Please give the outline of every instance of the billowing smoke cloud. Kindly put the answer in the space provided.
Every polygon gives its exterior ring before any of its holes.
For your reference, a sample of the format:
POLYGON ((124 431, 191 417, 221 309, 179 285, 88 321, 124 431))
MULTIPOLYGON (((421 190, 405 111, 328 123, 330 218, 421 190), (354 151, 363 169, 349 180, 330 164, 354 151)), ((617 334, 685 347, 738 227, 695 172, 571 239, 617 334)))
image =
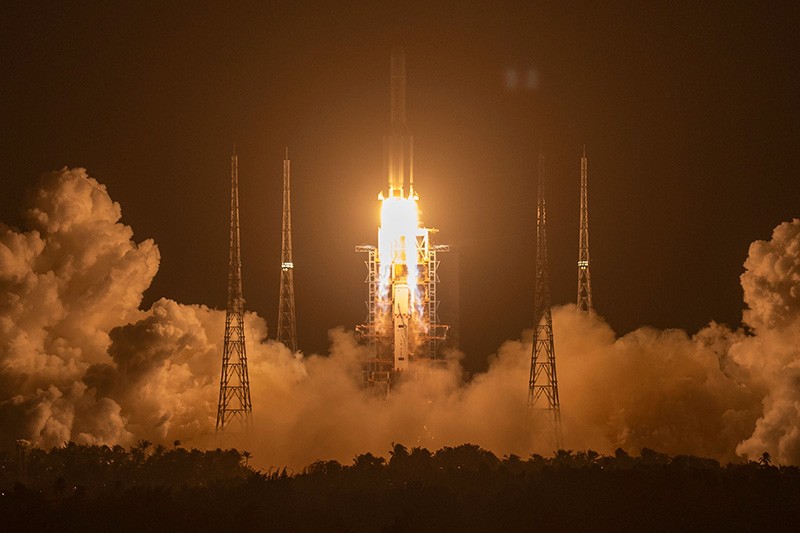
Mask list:
MULTIPOLYGON (((29 227, 24 232, 0 225, 0 445, 22 437, 40 446, 60 445, 67 441, 129 445, 139 439, 168 443, 177 440, 192 446, 244 445, 253 451, 258 464, 299 468, 319 458, 346 460, 366 451, 385 453, 392 441, 431 448, 473 442, 500 454, 551 453, 526 426, 527 383, 531 349, 530 336, 503 344, 492 358, 490 370, 464 382, 457 352, 450 354, 445 368, 418 369, 386 399, 371 395, 360 386, 359 361, 367 355, 350 331, 332 329, 330 354, 302 356, 273 341, 266 341, 266 322, 252 313, 245 320, 256 433, 249 441, 219 441, 214 434, 225 311, 160 299, 145 311, 139 309, 143 293, 156 273, 160 254, 150 239, 136 245, 130 228, 120 223, 121 209, 83 169, 64 170, 44 176, 27 210, 29 227)), ((800 463, 800 219, 777 227, 771 240, 753 243, 742 278, 745 295, 747 333, 712 323, 693 336, 679 330, 641 329, 619 338, 598 316, 577 313, 573 305, 554 309, 554 321, 565 440, 568 448, 612 452, 617 446, 633 451, 645 446, 666 452, 712 456, 722 460, 757 456, 766 451, 783 463, 800 463)))
POLYGON ((732 379, 724 367, 724 358, 733 344, 741 341, 744 335, 713 323, 692 337, 680 330, 659 331, 651 328, 642 328, 618 339, 606 324, 597 319, 578 315, 571 308, 558 311, 555 332, 560 342, 560 368, 564 377, 561 382, 564 415, 567 419, 573 445, 582 448, 638 450, 645 446, 672 454, 691 454, 733 460, 737 444, 751 432, 758 413, 759 396, 750 388, 732 379))
POLYGON ((143 315, 138 309, 143 292, 150 284, 159 264, 159 252, 151 239, 135 245, 130 227, 120 224, 121 207, 109 198, 105 187, 86 175, 84 169, 66 170, 43 175, 26 213, 30 231, 21 232, 0 224, 0 394, 1 438, 4 443, 16 437, 24 437, 42 446, 60 444, 69 439, 91 442, 125 440, 130 437, 125 429, 119 405, 109 398, 99 399, 81 381, 90 364, 110 361, 107 351, 110 330, 143 315))
POLYGON ((774 229, 771 241, 756 241, 751 245, 741 280, 747 309, 743 320, 753 328, 755 335, 731 350, 731 358, 754 377, 755 383, 766 395, 763 399, 763 416, 757 421, 755 431, 736 449, 741 455, 754 456, 765 450, 786 463, 800 463, 800 220, 796 219, 789 223, 783 223, 774 229))

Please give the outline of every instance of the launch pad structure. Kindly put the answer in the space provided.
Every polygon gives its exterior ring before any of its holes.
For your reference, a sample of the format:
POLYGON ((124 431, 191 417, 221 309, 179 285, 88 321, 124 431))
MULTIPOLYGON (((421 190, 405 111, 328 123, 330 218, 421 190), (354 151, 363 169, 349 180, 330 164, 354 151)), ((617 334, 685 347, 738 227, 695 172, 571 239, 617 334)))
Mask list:
POLYGON ((433 237, 437 229, 421 227, 417 202, 419 198, 413 184, 413 138, 409 135, 406 123, 405 98, 405 58, 402 50, 394 49, 391 58, 391 134, 384 139, 388 178, 388 190, 379 194, 381 205, 381 225, 378 231, 378 246, 366 245, 356 246, 356 251, 367 254, 367 321, 356 328, 361 338, 368 346, 370 355, 363 368, 364 386, 386 394, 415 361, 433 364, 443 364, 439 347, 446 338, 448 326, 440 323, 437 312, 439 304, 437 293, 439 254, 450 250, 448 245, 435 244, 433 237))

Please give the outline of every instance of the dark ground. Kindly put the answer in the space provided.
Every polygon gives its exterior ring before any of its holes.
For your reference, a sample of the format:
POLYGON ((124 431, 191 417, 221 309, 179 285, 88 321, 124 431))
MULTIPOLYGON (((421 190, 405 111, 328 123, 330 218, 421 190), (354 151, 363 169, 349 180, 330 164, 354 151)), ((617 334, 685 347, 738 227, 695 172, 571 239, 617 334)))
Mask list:
POLYGON ((320 460, 295 475, 282 470, 257 473, 247 466, 250 454, 233 450, 201 451, 151 446, 144 440, 131 449, 73 445, 47 451, 19 449, 0 455, 0 508, 4 530, 225 531, 275 530, 282 531, 514 531, 518 530, 667 531, 681 530, 770 531, 792 530, 800 497, 800 468, 772 465, 768 454, 759 461, 723 466, 713 460, 690 456, 671 457, 645 448, 636 458, 619 449, 612 458, 589 451, 573 453, 562 449, 553 458, 508 456, 501 459, 471 444, 431 451, 394 444, 389 460, 367 453, 355 458, 352 465, 320 460))

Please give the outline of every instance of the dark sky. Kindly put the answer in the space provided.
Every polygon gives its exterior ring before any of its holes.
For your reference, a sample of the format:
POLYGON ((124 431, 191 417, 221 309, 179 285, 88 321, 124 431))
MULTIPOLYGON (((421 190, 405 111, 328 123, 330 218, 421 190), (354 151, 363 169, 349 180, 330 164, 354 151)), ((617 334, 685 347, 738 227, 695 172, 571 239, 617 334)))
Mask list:
POLYGON ((404 3, 402 8, 358 2, 321 7, 313 3, 144 2, 39 4, 22 2, 0 7, 0 117, 0 220, 19 225, 21 200, 43 171, 79 165, 108 187, 138 239, 153 238, 160 247, 163 262, 143 305, 163 297, 222 308, 225 301, 228 238, 229 154, 235 140, 240 156, 243 275, 248 308, 266 317, 273 329, 276 323, 280 255, 281 163, 284 146, 289 147, 293 168, 294 244, 299 343, 305 353, 326 351, 329 327, 351 327, 365 319, 365 266, 353 246, 377 241, 378 193, 384 186, 382 136, 389 131, 389 57, 392 46, 403 45, 408 60, 408 125, 415 138, 415 173, 425 223, 440 229, 439 239, 459 251, 442 259, 442 314, 457 325, 468 368, 478 369, 503 340, 516 338, 532 323, 536 155, 540 146, 547 158, 552 297, 555 304, 575 301, 578 229, 579 156, 585 142, 589 159, 590 237, 595 307, 620 334, 644 325, 698 329, 712 319, 738 326, 743 306, 738 280, 750 241, 768 237, 776 224, 800 215, 800 109, 800 14, 795 2, 535 3, 404 3), (508 88, 508 70, 536 77, 536 88, 508 88))

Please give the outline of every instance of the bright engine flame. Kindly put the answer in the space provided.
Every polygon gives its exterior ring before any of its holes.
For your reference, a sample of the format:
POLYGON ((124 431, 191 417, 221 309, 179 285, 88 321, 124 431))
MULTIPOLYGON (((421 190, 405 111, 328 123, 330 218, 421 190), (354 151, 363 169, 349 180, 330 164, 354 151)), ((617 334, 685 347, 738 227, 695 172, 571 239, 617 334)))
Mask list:
POLYGON ((419 197, 413 192, 407 197, 402 196, 378 197, 382 200, 381 211, 381 224, 378 235, 380 271, 380 288, 382 294, 386 294, 391 283, 405 283, 411 288, 413 305, 418 298, 418 260, 417 237, 423 234, 420 224, 420 219, 417 201, 419 197))

